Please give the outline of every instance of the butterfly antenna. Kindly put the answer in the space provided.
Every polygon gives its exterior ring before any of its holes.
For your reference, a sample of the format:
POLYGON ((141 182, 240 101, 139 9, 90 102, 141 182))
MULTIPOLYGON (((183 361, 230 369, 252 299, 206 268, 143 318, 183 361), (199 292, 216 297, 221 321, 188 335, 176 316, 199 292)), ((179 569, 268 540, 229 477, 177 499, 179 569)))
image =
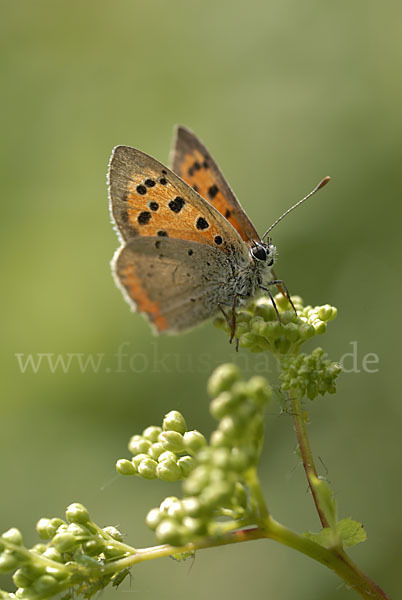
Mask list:
POLYGON ((329 182, 331 178, 327 176, 321 180, 317 186, 307 195, 283 213, 267 230, 264 234, 261 239, 263 240, 274 227, 286 216, 297 207, 301 204, 308 199, 329 182))

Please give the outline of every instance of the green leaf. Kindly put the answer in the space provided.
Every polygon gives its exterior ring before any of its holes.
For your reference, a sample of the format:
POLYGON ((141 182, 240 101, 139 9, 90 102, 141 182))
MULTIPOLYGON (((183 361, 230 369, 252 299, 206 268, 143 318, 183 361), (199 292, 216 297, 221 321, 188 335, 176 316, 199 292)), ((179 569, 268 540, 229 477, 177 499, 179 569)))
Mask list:
POLYGON ((317 543, 326 548, 331 548, 341 543, 345 546, 350 547, 365 541, 367 536, 362 524, 349 518, 345 518, 337 522, 334 530, 330 528, 324 528, 319 533, 315 533, 308 531, 303 534, 306 538, 317 543))
POLYGON ((337 522, 337 530, 340 538, 345 546, 351 547, 366 540, 367 536, 363 526, 360 522, 355 521, 350 518, 346 518, 341 520, 337 522))
POLYGON ((303 534, 303 536, 310 540, 315 542, 320 545, 326 548, 330 548, 336 546, 338 542, 337 536, 334 536, 334 531, 330 528, 323 528, 319 533, 315 533, 308 531, 303 534))

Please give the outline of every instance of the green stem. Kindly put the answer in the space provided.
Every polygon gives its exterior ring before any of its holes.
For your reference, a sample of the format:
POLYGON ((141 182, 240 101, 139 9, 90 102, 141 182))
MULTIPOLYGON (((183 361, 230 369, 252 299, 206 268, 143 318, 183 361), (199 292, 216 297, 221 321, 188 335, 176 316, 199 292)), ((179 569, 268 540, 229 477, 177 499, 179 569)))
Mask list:
POLYGON ((267 521, 269 517, 269 511, 264 497, 261 489, 260 482, 258 476, 256 467, 251 467, 245 475, 245 480, 251 493, 251 500, 253 505, 254 513, 258 518, 258 524, 264 525, 267 521))
POLYGON ((179 547, 175 547, 168 545, 161 545, 137 550, 135 554, 105 565, 103 573, 117 572, 144 561, 169 556, 180 553, 193 552, 198 550, 266 538, 274 540, 306 555, 333 570, 339 577, 365 600, 391 600, 388 596, 357 567, 345 553, 328 549, 290 530, 276 521, 272 517, 267 516, 265 527, 257 527, 229 532, 218 538, 206 538, 194 543, 190 543, 179 547))
MULTIPOLYGON (((336 572, 347 583, 362 595, 363 598, 389 598, 366 574, 357 567, 342 548, 337 547, 331 551, 332 561, 327 566, 336 572)), ((308 437, 301 399, 296 396, 291 396, 291 401, 293 417, 296 432, 303 464, 308 482, 321 523, 323 528, 330 527, 327 519, 320 506, 320 502, 317 494, 316 489, 311 480, 313 476, 318 477, 308 437)))
POLYGON ((303 464, 308 482, 321 523, 323 528, 330 526, 325 515, 321 509, 315 489, 311 482, 311 475, 318 477, 308 437, 305 420, 303 416, 303 409, 300 397, 293 395, 290 397, 292 408, 293 419, 303 464))

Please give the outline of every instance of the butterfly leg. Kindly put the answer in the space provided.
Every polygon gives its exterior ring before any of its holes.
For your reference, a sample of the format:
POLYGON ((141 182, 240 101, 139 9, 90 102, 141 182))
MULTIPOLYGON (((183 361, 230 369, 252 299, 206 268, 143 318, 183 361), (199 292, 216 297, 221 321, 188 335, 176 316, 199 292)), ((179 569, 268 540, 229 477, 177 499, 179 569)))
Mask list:
POLYGON ((230 343, 232 343, 235 334, 236 320, 236 313, 235 311, 236 307, 236 303, 238 295, 239 294, 235 293, 233 299, 232 309, 231 320, 231 332, 230 343))
MULTIPOLYGON (((219 308, 228 324, 231 330, 231 336, 229 342, 230 343, 232 343, 234 336, 235 332, 236 320, 235 306, 236 307, 237 294, 235 294, 234 297, 232 307, 232 311, 231 318, 227 315, 222 306, 223 305, 219 305, 219 308)), ((239 337, 238 339, 237 336, 235 341, 236 345, 235 347, 237 352, 238 352, 239 344, 239 337)))
MULTIPOLYGON (((286 297, 294 311, 297 316, 296 309, 292 301, 288 290, 286 286, 282 280, 275 280, 268 282, 268 286, 276 285, 282 294, 286 297)), ((269 295, 272 303, 275 309, 279 321, 281 321, 277 308, 272 295, 269 289, 262 286, 258 286, 263 290, 269 293, 269 295)))

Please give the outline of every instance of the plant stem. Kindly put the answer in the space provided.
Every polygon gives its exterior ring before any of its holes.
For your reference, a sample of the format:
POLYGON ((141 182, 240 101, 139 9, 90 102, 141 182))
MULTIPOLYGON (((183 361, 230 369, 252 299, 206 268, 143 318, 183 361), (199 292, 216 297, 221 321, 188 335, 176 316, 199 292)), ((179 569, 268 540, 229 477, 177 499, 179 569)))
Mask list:
POLYGON ((290 397, 292 408, 293 419, 303 464, 308 482, 314 501, 323 528, 330 526, 325 515, 321 510, 315 489, 311 482, 311 475, 318 477, 311 449, 307 432, 305 420, 303 416, 303 411, 301 399, 295 395, 291 395, 290 397))
MULTIPOLYGON (((362 595, 363 598, 389 598, 366 574, 357 567, 342 548, 338 547, 331 550, 332 564, 326 565, 336 572, 347 583, 362 595)), ((293 418, 303 464, 308 482, 321 523, 323 528, 330 527, 327 519, 320 506, 315 487, 312 485, 311 478, 313 476, 318 477, 311 449, 306 427, 306 423, 303 413, 302 403, 300 398, 296 396, 290 396, 292 408, 293 418)))
POLYGON ((168 545, 161 545, 137 550, 135 554, 113 562, 104 567, 104 573, 117 572, 143 561, 169 556, 180 553, 192 552, 203 549, 267 538, 274 540, 306 555, 333 570, 339 577, 365 600, 391 600, 388 596, 357 567, 343 551, 328 549, 290 530, 276 521, 272 517, 267 516, 265 527, 257 527, 232 531, 217 538, 206 538, 194 543, 190 543, 180 547, 175 547, 168 545))
POLYGON ((269 513, 267 505, 261 489, 260 482, 257 473, 256 467, 251 467, 245 475, 245 480, 248 486, 251 493, 251 499, 253 506, 255 514, 259 516, 258 523, 262 525, 266 523, 269 517, 269 513))

